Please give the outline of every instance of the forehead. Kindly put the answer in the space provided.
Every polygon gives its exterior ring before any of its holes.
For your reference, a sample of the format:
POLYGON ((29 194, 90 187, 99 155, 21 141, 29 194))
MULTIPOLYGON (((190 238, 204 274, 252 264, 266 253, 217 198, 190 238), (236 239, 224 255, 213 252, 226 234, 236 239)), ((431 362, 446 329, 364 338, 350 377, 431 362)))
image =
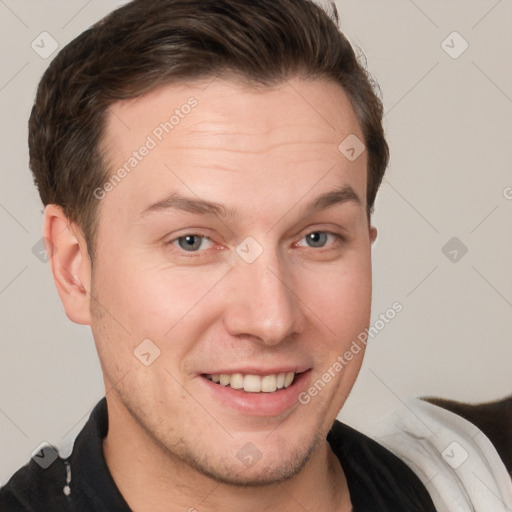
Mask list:
POLYGON ((344 90, 338 84, 326 79, 306 80, 295 78, 271 87, 261 86, 254 87, 243 82, 217 78, 199 81, 161 86, 140 97, 116 102, 109 108, 107 118, 107 139, 113 142, 117 135, 122 134, 122 139, 128 142, 127 133, 135 129, 149 134, 160 124, 169 121, 175 111, 186 110, 185 117, 176 112, 180 119, 179 123, 174 120, 175 127, 179 124, 181 133, 186 130, 207 131, 212 125, 219 124, 231 125, 236 123, 244 125, 246 132, 240 135, 254 135, 267 133, 274 129, 282 128, 298 120, 303 120, 304 124, 292 126, 296 135, 304 134, 307 138, 315 132, 329 130, 338 137, 354 133, 362 138, 360 128, 353 108, 344 90), (196 99, 198 108, 194 108, 194 116, 188 116, 187 102, 192 98, 196 99))
POLYGON ((278 196, 284 208, 287 199, 295 201, 310 189, 319 186, 319 191, 348 184, 358 191, 365 207, 366 173, 367 158, 365 151, 354 162, 347 159, 337 147, 350 136, 363 140, 359 123, 348 97, 339 85, 325 80, 308 81, 296 78, 271 88, 253 88, 242 83, 220 79, 163 86, 143 96, 115 103, 109 108, 103 144, 111 174, 121 174, 122 178, 113 181, 101 208, 115 207, 118 212, 133 216, 143 211, 146 205, 173 191, 178 190, 221 201, 229 198, 239 206, 250 197, 259 197, 262 203, 268 205, 264 198, 278 196))

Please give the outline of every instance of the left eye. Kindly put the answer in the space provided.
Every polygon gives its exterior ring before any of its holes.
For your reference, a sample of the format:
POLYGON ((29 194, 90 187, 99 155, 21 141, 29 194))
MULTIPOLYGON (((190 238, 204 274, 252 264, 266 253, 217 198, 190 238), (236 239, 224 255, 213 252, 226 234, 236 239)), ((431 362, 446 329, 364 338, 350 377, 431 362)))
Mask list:
POLYGON ((315 248, 324 247, 326 243, 329 236, 335 238, 337 242, 343 241, 343 237, 339 234, 322 231, 317 231, 309 233, 302 238, 307 241, 309 247, 315 248))

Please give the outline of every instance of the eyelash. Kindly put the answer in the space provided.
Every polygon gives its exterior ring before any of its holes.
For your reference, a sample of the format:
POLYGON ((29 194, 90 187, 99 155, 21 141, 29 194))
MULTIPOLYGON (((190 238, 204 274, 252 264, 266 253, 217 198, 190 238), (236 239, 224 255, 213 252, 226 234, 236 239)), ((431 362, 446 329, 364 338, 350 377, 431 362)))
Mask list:
MULTIPOLYGON (((166 243, 167 245, 171 245, 175 247, 181 255, 185 255, 187 257, 196 257, 200 255, 205 252, 205 250, 193 251, 186 251, 178 247, 174 246, 174 243, 188 236, 194 236, 203 239, 213 241, 208 237, 194 232, 190 232, 175 238, 166 243)), ((346 237, 338 233, 327 231, 319 230, 309 232, 300 239, 301 240, 312 234, 321 233, 333 236, 335 239, 337 244, 340 245, 346 242, 346 237)), ((320 251, 326 247, 307 247, 307 249, 313 250, 318 249, 320 253, 320 251)))

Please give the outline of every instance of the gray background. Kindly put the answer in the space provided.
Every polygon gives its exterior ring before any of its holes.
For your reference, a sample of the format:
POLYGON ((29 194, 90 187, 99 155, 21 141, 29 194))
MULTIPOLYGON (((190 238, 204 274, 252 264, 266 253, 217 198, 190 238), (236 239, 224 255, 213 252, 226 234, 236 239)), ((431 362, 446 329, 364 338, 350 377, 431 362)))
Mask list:
MULTIPOLYGON (((368 67, 381 86, 386 111, 385 124, 392 154, 391 163, 380 191, 373 220, 380 233, 374 247, 374 293, 372 323, 397 300, 404 308, 369 344, 361 375, 339 418, 365 431, 365 425, 410 396, 433 394, 468 401, 492 400, 512 392, 511 362, 512 302, 512 117, 512 0, 436 0, 338 1, 343 30, 368 58, 368 67), (453 263, 441 250, 453 236, 469 249, 453 263), (457 58, 452 58, 463 49, 464 39, 470 46, 457 58)), ((0 316, 2 328, 0 367, 0 484, 25 462, 42 440, 56 444, 65 456, 96 402, 104 395, 101 373, 89 328, 71 323, 65 316, 47 265, 34 255, 33 248, 41 238, 42 207, 28 170, 27 121, 38 81, 53 55, 44 60, 30 46, 46 30, 61 47, 121 2, 112 0, 32 0, 0 0, 0 37, 2 64, 0 72, 1 154, 0 224, 2 236, 0 283, 0 316)))

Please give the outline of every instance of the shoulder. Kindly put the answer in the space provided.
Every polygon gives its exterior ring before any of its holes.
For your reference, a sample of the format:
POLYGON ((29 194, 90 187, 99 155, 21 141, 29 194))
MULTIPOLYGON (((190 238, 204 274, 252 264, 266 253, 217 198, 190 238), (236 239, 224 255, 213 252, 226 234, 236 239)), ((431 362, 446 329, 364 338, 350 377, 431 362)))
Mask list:
POLYGON ((35 512, 53 510, 66 510, 65 505, 67 498, 63 490, 66 485, 66 471, 64 459, 57 457, 48 467, 44 468, 33 459, 14 473, 4 486, 0 488, 0 511, 5 512, 35 512))
POLYGON ((441 510, 506 511, 512 502, 512 482, 509 474, 494 445, 484 433, 474 424, 455 413, 415 397, 405 403, 386 417, 369 425, 365 433, 390 450, 410 467, 427 488, 436 506, 441 510))
POLYGON ((482 403, 468 403, 436 397, 424 397, 421 399, 448 410, 460 416, 476 426, 487 436, 494 446, 508 471, 512 475, 512 395, 503 399, 482 403))
POLYGON ((435 507, 426 488, 417 476, 401 459, 379 443, 364 434, 341 422, 336 420, 328 435, 327 439, 333 451, 338 457, 345 473, 354 507, 358 510, 374 510, 398 512, 435 512, 435 507))

